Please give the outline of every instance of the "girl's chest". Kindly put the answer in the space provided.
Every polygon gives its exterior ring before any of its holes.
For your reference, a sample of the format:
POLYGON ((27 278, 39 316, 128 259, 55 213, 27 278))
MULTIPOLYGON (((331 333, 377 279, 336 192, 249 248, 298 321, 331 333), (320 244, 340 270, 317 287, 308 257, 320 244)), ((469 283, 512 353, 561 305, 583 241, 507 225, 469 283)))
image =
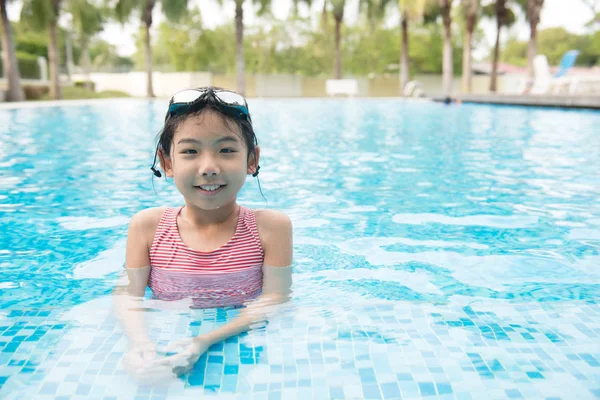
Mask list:
POLYGON ((209 252, 217 250, 229 242, 235 234, 235 227, 224 227, 220 229, 203 230, 195 229, 190 227, 180 226, 179 232, 181 240, 187 247, 200 252, 209 252))

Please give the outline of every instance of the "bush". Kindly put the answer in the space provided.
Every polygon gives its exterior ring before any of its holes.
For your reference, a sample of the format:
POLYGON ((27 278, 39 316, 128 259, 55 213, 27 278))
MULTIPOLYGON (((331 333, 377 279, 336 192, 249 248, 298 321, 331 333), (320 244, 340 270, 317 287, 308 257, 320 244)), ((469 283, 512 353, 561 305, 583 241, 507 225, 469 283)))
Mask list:
MULTIPOLYGON (((38 56, 18 51, 16 53, 20 76, 23 79, 40 79, 41 71, 36 57, 38 56)), ((3 63, 0 63, 0 76, 4 76, 3 63)))
MULTIPOLYGON (((87 85, 88 81, 82 80, 80 81, 74 81, 74 86, 77 87, 86 88, 86 83, 87 85)), ((93 81, 89 81, 89 83, 91 86, 91 90, 94 91, 95 91, 95 84, 93 81)))
POLYGON ((49 91, 49 86, 43 86, 28 84, 23 84, 23 88, 25 95, 26 100, 38 100, 47 95, 49 91))

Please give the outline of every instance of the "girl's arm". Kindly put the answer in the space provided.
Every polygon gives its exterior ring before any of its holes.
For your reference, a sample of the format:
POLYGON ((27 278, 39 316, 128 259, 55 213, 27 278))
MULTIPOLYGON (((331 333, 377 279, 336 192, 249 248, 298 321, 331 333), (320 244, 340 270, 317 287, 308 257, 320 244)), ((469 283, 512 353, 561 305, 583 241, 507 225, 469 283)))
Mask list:
POLYGON ((288 216, 280 212, 269 210, 257 211, 257 222, 265 255, 263 270, 263 287, 262 294, 248 304, 246 308, 242 309, 239 316, 227 324, 207 333, 199 335, 197 339, 205 341, 211 345, 248 330, 251 325, 264 321, 268 313, 272 310, 274 305, 285 302, 289 299, 292 282, 292 255, 293 251, 292 224, 288 216))
POLYGON ((142 313, 140 311, 150 272, 149 248, 150 234, 154 234, 163 209, 149 209, 138 213, 132 217, 129 225, 126 252, 126 259, 125 264, 128 280, 126 285, 117 286, 113 293, 113 301, 115 312, 128 338, 131 347, 141 346, 151 342, 147 334, 142 313))

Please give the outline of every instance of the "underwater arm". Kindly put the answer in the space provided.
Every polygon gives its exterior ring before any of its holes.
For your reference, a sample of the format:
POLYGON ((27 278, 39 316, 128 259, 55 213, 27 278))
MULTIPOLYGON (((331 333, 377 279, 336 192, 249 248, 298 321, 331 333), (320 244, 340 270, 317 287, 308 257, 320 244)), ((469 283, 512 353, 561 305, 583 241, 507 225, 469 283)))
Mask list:
POLYGON ((268 315, 277 309, 276 305, 289 301, 292 283, 292 266, 293 250, 292 227, 290 219, 285 214, 270 210, 263 210, 257 217, 257 222, 265 254, 263 270, 263 286, 261 295, 252 301, 246 304, 246 308, 242 309, 239 316, 228 323, 210 332, 199 335, 198 340, 206 341, 211 345, 248 330, 254 325, 264 322, 268 315))
POLYGON ((129 341, 131 348, 151 342, 147 334, 142 311, 142 303, 150 272, 150 264, 145 223, 144 212, 136 214, 132 219, 129 226, 126 253, 125 269, 127 273, 128 283, 120 281, 113 292, 113 302, 115 313, 129 341))
POLYGON ((185 339, 181 345, 185 349, 176 355, 166 359, 178 376, 189 370, 199 358, 212 345, 249 330, 256 325, 262 324, 268 317, 279 309, 278 305, 289 300, 292 283, 292 226, 288 216, 270 210, 266 215, 262 215, 262 225, 259 229, 264 252, 262 293, 255 299, 245 304, 247 306, 240 310, 240 314, 229 322, 211 331, 190 339, 185 339))

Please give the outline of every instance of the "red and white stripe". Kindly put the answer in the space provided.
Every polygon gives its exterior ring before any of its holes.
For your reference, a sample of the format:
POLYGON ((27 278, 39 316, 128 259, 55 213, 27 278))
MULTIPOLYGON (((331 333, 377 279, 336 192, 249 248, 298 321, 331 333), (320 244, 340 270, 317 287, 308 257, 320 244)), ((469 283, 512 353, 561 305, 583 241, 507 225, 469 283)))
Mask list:
POLYGON ((202 252, 189 248, 181 239, 177 226, 177 217, 183 207, 166 209, 161 218, 150 251, 151 270, 148 285, 151 289, 155 298, 170 300, 192 298, 195 307, 202 308, 239 305, 259 295, 262 289, 262 269, 264 258, 264 253, 258 233, 254 213, 245 207, 240 206, 237 228, 231 240, 218 249, 208 252, 202 252))

